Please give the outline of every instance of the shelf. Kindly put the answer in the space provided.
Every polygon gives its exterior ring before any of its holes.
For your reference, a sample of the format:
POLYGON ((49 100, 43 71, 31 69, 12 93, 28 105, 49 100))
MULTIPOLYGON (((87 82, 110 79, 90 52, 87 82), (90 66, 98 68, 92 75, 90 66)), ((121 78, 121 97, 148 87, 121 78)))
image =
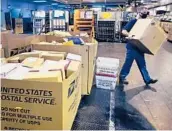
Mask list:
POLYGON ((86 19, 82 18, 78 18, 75 20, 84 21, 92 21, 94 19, 86 19))
POLYGON ((78 28, 92 28, 94 26, 90 25, 77 25, 78 28))
POLYGON ((83 22, 83 24, 87 23, 91 24, 90 23, 92 24, 92 21, 79 21, 75 22, 78 24, 82 24, 83 22))

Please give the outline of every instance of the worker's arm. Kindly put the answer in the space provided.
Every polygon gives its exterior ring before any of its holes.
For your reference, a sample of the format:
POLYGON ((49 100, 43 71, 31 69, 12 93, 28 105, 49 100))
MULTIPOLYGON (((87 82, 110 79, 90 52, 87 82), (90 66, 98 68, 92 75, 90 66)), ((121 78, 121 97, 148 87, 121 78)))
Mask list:
POLYGON ((138 20, 134 19, 130 21, 125 25, 125 26, 122 31, 122 33, 125 37, 129 37, 129 33, 132 28, 136 22, 138 20))
POLYGON ((126 30, 122 30, 122 34, 126 37, 130 36, 129 35, 129 32, 126 30))

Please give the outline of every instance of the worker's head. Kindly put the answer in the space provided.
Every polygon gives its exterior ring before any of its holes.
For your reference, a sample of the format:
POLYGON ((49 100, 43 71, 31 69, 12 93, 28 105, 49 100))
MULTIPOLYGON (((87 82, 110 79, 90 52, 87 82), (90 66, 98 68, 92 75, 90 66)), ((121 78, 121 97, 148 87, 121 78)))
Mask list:
POLYGON ((140 11, 138 11, 140 18, 144 19, 147 18, 148 14, 149 16, 149 11, 145 8, 141 8, 140 11))
POLYGON ((143 12, 139 13, 140 17, 140 18, 145 19, 146 19, 149 13, 147 12, 141 13, 143 12))

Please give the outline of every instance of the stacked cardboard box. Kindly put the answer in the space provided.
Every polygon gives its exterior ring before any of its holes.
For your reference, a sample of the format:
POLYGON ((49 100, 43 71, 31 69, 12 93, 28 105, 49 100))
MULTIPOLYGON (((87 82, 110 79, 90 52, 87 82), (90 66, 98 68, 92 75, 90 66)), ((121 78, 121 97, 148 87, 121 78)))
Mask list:
POLYGON ((77 112, 81 97, 81 90, 80 67, 81 63, 77 61, 69 60, 62 60, 56 61, 50 60, 39 57, 33 57, 32 58, 33 54, 31 54, 31 58, 27 53, 28 57, 24 59, 21 63, 7 63, 3 65, 3 72, 1 72, 1 77, 3 74, 3 78, 1 80, 2 84, 1 89, 1 113, 3 114, 1 117, 1 130, 13 130, 15 129, 20 130, 70 130, 71 128, 77 112))
POLYGON ((116 86, 118 80, 119 66, 119 59, 109 58, 102 57, 98 57, 96 64, 96 84, 97 88, 107 89, 110 90, 114 90, 116 86))

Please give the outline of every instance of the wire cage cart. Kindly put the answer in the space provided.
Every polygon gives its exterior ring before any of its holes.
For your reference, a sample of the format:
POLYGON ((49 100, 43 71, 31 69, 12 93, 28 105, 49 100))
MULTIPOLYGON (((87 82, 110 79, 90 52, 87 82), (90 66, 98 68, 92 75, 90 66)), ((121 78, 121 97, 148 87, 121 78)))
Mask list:
POLYGON ((51 26, 52 24, 51 28, 53 32, 55 30, 64 31, 68 31, 69 25, 69 12, 68 11, 58 10, 54 10, 52 13, 51 26))

